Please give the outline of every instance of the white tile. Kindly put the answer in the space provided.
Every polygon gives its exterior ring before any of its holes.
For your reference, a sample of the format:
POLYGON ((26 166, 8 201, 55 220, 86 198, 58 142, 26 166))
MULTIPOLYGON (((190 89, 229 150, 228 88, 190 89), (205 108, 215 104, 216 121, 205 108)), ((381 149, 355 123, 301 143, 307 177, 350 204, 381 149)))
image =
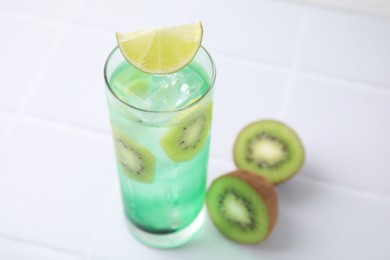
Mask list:
POLYGON ((354 12, 358 11, 358 12, 376 15, 380 15, 389 16, 390 14, 390 1, 386 0, 278 0, 280 1, 289 2, 293 2, 301 4, 315 4, 319 8, 333 8, 340 9, 344 11, 354 12))
POLYGON ((0 13, 0 20, 1 41, 0 46, 0 67, 2 82, 0 86, 1 95, 0 96, 0 108, 11 110, 16 110, 27 89, 30 88, 34 77, 37 73, 48 50, 53 43, 55 32, 54 28, 36 24, 30 21, 23 21, 6 14, 0 13))
MULTIPOLYGON (((218 232, 212 225, 207 217, 204 226, 196 237, 187 245, 181 248, 173 250, 158 250, 150 248, 144 245, 131 236, 127 229, 123 212, 120 196, 119 187, 117 187, 111 201, 110 206, 106 212, 106 217, 102 223, 98 238, 90 249, 90 255, 93 257, 98 257, 111 260, 128 259, 130 256, 135 259, 213 259, 224 254, 233 253, 236 258, 238 254, 237 248, 232 247, 230 242, 224 240, 218 232), (224 247, 226 247, 222 253, 221 249, 224 247)), ((231 171, 233 166, 228 163, 221 163, 211 160, 209 170, 209 174, 208 178, 209 182, 217 176, 228 171, 231 171)))
MULTIPOLYGON (((208 217, 199 234, 186 246, 173 250, 156 250, 145 246, 134 239, 127 231, 122 211, 119 193, 118 189, 113 196, 110 209, 106 211, 106 217, 100 231, 98 239, 91 249, 91 256, 114 260, 126 259, 130 257, 134 259, 219 259, 234 260, 238 259, 253 260, 261 258, 268 259, 329 259, 329 257, 353 257, 353 259, 367 259, 368 255, 378 259, 385 259, 389 254, 386 246, 390 241, 390 227, 387 223, 390 216, 390 200, 375 199, 316 182, 308 181, 301 177, 296 177, 287 184, 278 187, 280 210, 276 228, 267 241, 260 245, 246 246, 232 242, 224 238, 215 228, 208 217)), ((231 163, 217 163, 211 159, 210 174, 210 179, 214 179, 217 175, 233 170, 231 163)))
POLYGON ((203 43, 206 47, 255 59, 260 59, 285 65, 290 64, 301 24, 301 19, 304 7, 300 6, 270 1, 247 1, 243 2, 233 1, 208 1, 204 0, 194 1, 184 1, 168 0, 163 2, 158 0, 146 1, 135 1, 120 0, 115 2, 101 0, 97 1, 87 0, 76 19, 77 23, 88 25, 114 32, 119 31, 131 31, 144 29, 152 27, 178 25, 191 22, 202 21, 204 29, 204 36, 203 43))
POLYGON ((264 70, 253 66, 234 62, 216 56, 217 73, 217 77, 215 89, 214 108, 211 143, 211 154, 214 156, 231 160, 233 145, 239 131, 252 121, 269 118, 277 118, 280 109, 282 98, 286 83, 286 74, 277 72, 264 70))
POLYGON ((30 122, 19 122, 15 127, 0 152, 0 233, 10 237, 60 249, 79 254, 83 253, 94 234, 99 217, 104 210, 104 201, 112 188, 116 177, 111 140, 109 136, 105 137, 91 136, 82 132, 66 131, 56 126, 42 125, 30 122))
POLYGON ((0 7, 5 7, 19 11, 25 12, 52 18, 58 18, 63 19, 69 15, 73 7, 76 3, 81 0, 36 0, 32 1, 24 0, 0 0, 0 7))
MULTIPOLYGON (((366 259, 370 258, 381 259, 387 259, 390 255, 388 244, 390 240, 390 227, 387 223, 390 216, 390 198, 382 199, 373 197, 362 193, 349 191, 344 189, 306 180, 298 176, 277 188, 279 194, 280 212, 277 226, 271 239, 264 243, 264 248, 273 253, 280 251, 287 256, 289 251, 294 259, 366 259)), ((259 248, 259 253, 263 251, 259 248)))
POLYGON ((175 25, 187 22, 194 22, 186 18, 187 10, 194 4, 175 0, 167 0, 163 2, 158 0, 135 1, 119 0, 114 1, 96 0, 85 0, 78 15, 75 18, 75 22, 94 27, 106 30, 111 31, 114 37, 116 31, 132 31, 146 29, 151 27, 175 25))
POLYGON ((303 170, 304 175, 345 185, 368 191, 390 195, 389 185, 390 177, 387 163, 388 155, 390 125, 389 115, 390 107, 390 90, 384 89, 371 90, 369 87, 363 88, 327 80, 323 80, 305 77, 300 77, 295 83, 287 116, 287 120, 297 131, 301 136, 307 151, 306 165, 303 170))
POLYGON ((273 1, 211 1, 204 0, 193 2, 192 6, 187 9, 189 18, 202 21, 204 28, 204 39, 203 44, 211 48, 235 55, 250 59, 255 59, 287 66, 291 64, 298 41, 299 33, 302 24, 305 7, 273 1))
POLYGON ((374 14, 385 15, 389 16, 390 14, 390 2, 387 0, 305 0, 310 3, 320 4, 326 6, 328 6, 350 10, 365 12, 374 14))
POLYGON ((108 112, 105 96, 105 85, 103 75, 103 69, 105 60, 109 53, 115 46, 115 40, 114 36, 111 38, 89 32, 74 29, 69 32, 65 38, 44 76, 42 81, 27 107, 26 113, 50 119, 53 119, 72 124, 86 127, 108 131, 109 127, 108 112))
POLYGON ((53 250, 53 249, 46 248, 28 243, 19 242, 2 238, 0 236, 0 259, 5 260, 82 260, 82 258, 78 256, 63 252, 53 250))
POLYGON ((0 136, 2 135, 6 128, 8 123, 8 119, 5 117, 1 115, 0 116, 0 136))
POLYGON ((355 14, 322 10, 313 8, 310 12, 310 17, 307 30, 306 37, 302 46, 302 54, 300 58, 301 68, 308 71, 313 71, 355 80, 361 80, 390 86, 390 20, 355 14))

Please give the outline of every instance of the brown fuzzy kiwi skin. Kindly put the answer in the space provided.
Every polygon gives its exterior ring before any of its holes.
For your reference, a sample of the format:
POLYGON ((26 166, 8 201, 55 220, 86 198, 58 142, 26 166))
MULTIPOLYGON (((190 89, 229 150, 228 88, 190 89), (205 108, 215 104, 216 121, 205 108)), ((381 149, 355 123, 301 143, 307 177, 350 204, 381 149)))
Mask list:
POLYGON ((225 175, 233 177, 240 179, 244 181, 254 189, 263 199, 266 205, 269 215, 270 224, 267 236, 262 241, 266 240, 273 230, 275 226, 279 211, 278 206, 278 196, 273 184, 264 177, 246 170, 238 169, 225 175))

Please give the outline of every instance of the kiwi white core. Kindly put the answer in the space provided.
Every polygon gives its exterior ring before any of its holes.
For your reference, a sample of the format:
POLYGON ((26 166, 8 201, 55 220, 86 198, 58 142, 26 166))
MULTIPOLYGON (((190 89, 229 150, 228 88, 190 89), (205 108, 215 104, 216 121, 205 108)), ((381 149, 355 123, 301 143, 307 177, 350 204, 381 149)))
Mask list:
POLYGON ((191 125, 187 127, 185 133, 185 137, 186 143, 193 145, 196 144, 203 129, 203 125, 201 121, 202 120, 196 120, 196 121, 191 124, 191 125))
POLYGON ((128 149, 123 142, 119 141, 117 141, 118 143, 118 147, 120 151, 119 155, 121 163, 122 162, 127 162, 126 167, 129 167, 131 171, 136 172, 142 167, 140 160, 136 153, 133 151, 128 149))
POLYGON ((260 140, 256 140, 252 145, 253 157, 259 161, 266 161, 271 164, 276 163, 284 159, 283 145, 281 143, 266 139, 262 139, 260 140))
POLYGON ((226 217, 230 220, 244 224, 249 224, 251 223, 250 214, 243 201, 232 194, 226 194, 222 207, 222 211, 224 212, 226 217))

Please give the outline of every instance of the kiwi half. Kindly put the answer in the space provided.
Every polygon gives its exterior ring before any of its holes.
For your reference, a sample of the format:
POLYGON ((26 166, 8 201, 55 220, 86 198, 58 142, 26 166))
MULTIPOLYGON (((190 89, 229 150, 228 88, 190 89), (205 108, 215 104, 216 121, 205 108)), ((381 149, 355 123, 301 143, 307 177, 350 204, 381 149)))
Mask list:
POLYGON ((221 233, 228 238, 239 243, 252 244, 258 243, 266 239, 272 231, 275 225, 278 213, 278 201, 277 194, 272 184, 263 177, 244 170, 237 170, 220 177, 213 181, 206 195, 206 201, 209 214, 214 224, 221 233))
POLYGON ((114 129, 113 132, 114 141, 117 163, 119 171, 129 178, 133 179, 140 182, 147 183, 152 183, 154 178, 155 160, 156 162, 154 155, 147 149, 134 141, 130 139, 123 133, 118 130, 114 129))
POLYGON ((179 124, 169 128, 165 134, 161 138, 159 143, 169 158, 177 162, 185 161, 190 159, 200 151, 208 138, 210 132, 212 112, 212 102, 207 102, 209 103, 188 110, 179 124))
POLYGON ((283 182, 290 178, 299 171, 303 164, 305 156, 303 145, 296 133, 286 125, 280 122, 273 120, 262 120, 253 123, 244 128, 239 134, 234 145, 234 160, 237 167, 248 170, 263 176, 273 183, 276 184, 283 182))

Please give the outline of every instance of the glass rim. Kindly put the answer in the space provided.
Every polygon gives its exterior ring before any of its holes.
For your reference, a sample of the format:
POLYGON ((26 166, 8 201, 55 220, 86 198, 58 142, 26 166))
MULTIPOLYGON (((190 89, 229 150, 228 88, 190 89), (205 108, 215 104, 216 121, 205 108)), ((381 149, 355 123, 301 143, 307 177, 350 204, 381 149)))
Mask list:
MULTIPOLYGON (((119 48, 119 46, 117 46, 111 51, 106 60, 104 66, 104 76, 105 84, 109 91, 117 101, 121 102, 120 103, 128 108, 134 109, 145 113, 173 113, 183 111, 189 109, 199 103, 205 97, 209 94, 214 87, 214 85, 216 77, 216 69, 214 61, 209 53, 206 48, 201 45, 200 47, 205 53, 210 61, 212 69, 211 81, 210 82, 207 91, 200 96, 196 101, 186 106, 182 107, 178 109, 168 110, 149 110, 140 108, 129 104, 120 99, 114 92, 111 88, 109 84, 107 76, 107 72, 108 64, 114 54, 119 48)), ((190 63, 194 60, 197 54, 196 54, 193 59, 190 63)), ((124 61, 126 61, 125 58, 124 61)))

